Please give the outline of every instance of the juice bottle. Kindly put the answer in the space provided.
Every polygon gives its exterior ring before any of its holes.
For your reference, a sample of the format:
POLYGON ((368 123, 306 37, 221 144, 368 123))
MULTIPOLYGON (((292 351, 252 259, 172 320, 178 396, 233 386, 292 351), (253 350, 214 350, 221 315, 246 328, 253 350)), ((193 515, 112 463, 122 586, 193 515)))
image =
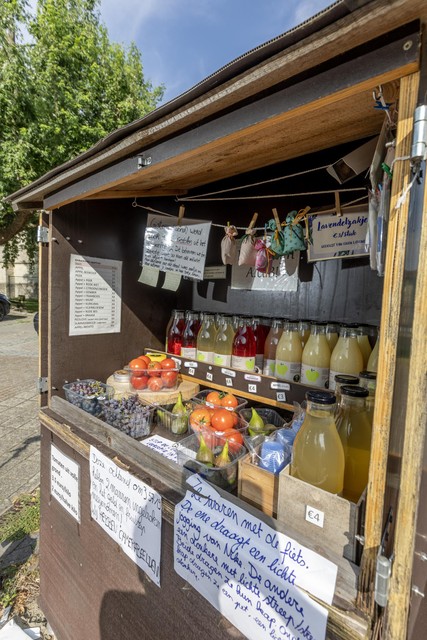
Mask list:
POLYGON ((359 385, 359 377, 354 376, 345 374, 339 374, 335 376, 335 391, 334 391, 336 398, 337 405, 336 414, 340 403, 341 395, 341 387, 344 385, 359 385))
POLYGON ((214 348, 214 363, 215 365, 228 367, 231 366, 231 359, 233 343, 235 332, 232 323, 232 318, 228 316, 223 316, 219 324, 219 327, 215 335, 214 348))
POLYGON ((309 337, 310 333, 310 321, 306 320, 300 320, 298 324, 298 329, 299 331, 302 344, 302 348, 304 349, 306 343, 309 337))
POLYGON ((335 390, 335 376, 338 374, 348 374, 357 376, 359 372, 363 369, 363 357, 357 341, 357 332, 355 328, 342 326, 340 329, 340 334, 336 345, 331 355, 329 381, 329 389, 335 390))
POLYGON ((298 323, 294 322, 287 322, 284 326, 282 334, 277 345, 276 354, 276 377, 280 380, 288 380, 296 382, 300 382, 301 370, 301 362, 302 352, 301 337, 298 328, 298 323))
POLYGON ((378 331, 378 336, 374 347, 371 353, 366 367, 368 371, 377 372, 378 368, 379 345, 380 336, 379 333, 379 329, 378 331))
POLYGON ((253 330, 249 319, 241 318, 233 340, 231 364, 232 368, 241 369, 247 371, 254 371, 255 367, 256 347, 256 342, 253 330))
POLYGON ((190 311, 186 311, 186 321, 182 339, 181 350, 181 356, 186 358, 195 359, 197 350, 197 337, 200 326, 199 317, 198 313, 190 311))
POLYGON ((331 354, 338 340, 339 334, 339 325, 334 323, 327 323, 326 328, 326 339, 328 343, 331 352, 331 354))
POLYGON ((320 323, 311 325, 310 335, 302 352, 301 383, 308 385, 324 388, 328 388, 329 384, 329 369, 331 353, 326 337, 326 325, 320 323))
POLYGON ((341 495, 343 490, 344 482, 344 452, 342 443, 338 434, 334 418, 335 404, 335 396, 327 391, 317 390, 310 390, 306 394, 307 405, 305 417, 301 427, 297 434, 293 445, 292 460, 290 470, 290 475, 331 493, 341 495))
POLYGON ((263 370, 264 352, 265 341, 266 337, 264 328, 261 324, 259 317, 252 317, 252 326, 256 342, 256 355, 255 366, 261 371, 263 370))
POLYGON ((180 310, 173 310, 172 317, 167 335, 166 352, 179 356, 181 353, 181 349, 183 333, 185 325, 184 311, 180 310))
POLYGON ((271 327, 266 339, 264 347, 264 356, 263 375, 274 376, 276 375, 275 365, 276 363, 276 352, 277 346, 283 331, 283 324, 281 320, 277 319, 273 319, 271 327))
POLYGON ((214 315, 206 313, 204 316, 203 321, 198 333, 197 340, 197 349, 196 358, 198 361, 213 364, 214 360, 214 350, 215 330, 214 315))
POLYGON ((372 428, 366 409, 365 402, 369 392, 360 386, 345 386, 341 386, 341 398, 339 412, 337 419, 337 428, 344 450, 345 464, 343 497, 353 502, 357 503, 368 482, 372 428))
POLYGON ((359 347, 362 353, 363 358, 364 368, 366 367, 369 359, 369 357, 372 351, 371 345, 370 345, 368 336, 363 327, 364 326, 359 326, 357 330, 357 339, 359 347))
POLYGON ((368 390, 369 395, 366 399, 366 410, 372 426, 373 421, 373 417, 375 401, 376 385, 377 374, 374 372, 365 370, 359 373, 360 381, 360 386, 368 390))

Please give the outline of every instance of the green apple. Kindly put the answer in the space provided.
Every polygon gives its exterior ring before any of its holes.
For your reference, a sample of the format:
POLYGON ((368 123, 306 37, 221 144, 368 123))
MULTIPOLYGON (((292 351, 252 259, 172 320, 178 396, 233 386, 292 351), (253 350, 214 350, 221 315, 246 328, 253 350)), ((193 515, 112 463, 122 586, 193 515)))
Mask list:
POLYGON ((203 362, 206 358, 206 356, 205 355, 201 353, 197 353, 197 360, 203 362))
POLYGON ((278 374, 280 376, 286 376, 284 375, 288 372, 289 368, 286 364, 282 363, 280 364, 276 364, 276 374, 278 374))
POLYGON ((245 366, 248 371, 253 371, 254 365, 253 367, 253 362, 251 361, 246 361, 245 366))
POLYGON ((308 380, 308 381, 313 383, 317 380, 319 376, 319 372, 315 370, 311 369, 307 369, 309 370, 306 370, 306 376, 308 380))

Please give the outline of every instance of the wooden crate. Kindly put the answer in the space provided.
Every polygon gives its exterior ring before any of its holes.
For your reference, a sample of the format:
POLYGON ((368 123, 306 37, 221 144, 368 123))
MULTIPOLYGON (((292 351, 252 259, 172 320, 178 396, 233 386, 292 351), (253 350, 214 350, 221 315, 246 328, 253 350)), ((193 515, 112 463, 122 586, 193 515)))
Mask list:
POLYGON ((323 549, 342 554, 348 560, 358 563, 360 559, 361 546, 356 537, 361 531, 364 511, 365 497, 365 492, 357 504, 317 488, 290 476, 288 466, 278 475, 278 487, 277 518, 279 522, 290 525, 295 530, 303 534, 306 540, 311 541, 316 545, 316 550, 323 549))
POLYGON ((261 510, 265 514, 276 517, 277 509, 279 477, 257 466, 252 460, 252 454, 248 454, 239 461, 238 482, 238 497, 261 510))

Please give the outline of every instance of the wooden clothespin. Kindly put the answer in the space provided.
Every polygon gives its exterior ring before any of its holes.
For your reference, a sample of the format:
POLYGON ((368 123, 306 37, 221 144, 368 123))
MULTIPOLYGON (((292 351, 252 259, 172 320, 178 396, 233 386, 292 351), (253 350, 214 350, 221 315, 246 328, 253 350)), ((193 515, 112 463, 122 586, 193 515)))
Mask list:
POLYGON ((306 206, 305 208, 300 210, 293 220, 292 222, 292 226, 296 225, 297 224, 303 220, 306 216, 306 215, 311 208, 310 206, 306 206))
POLYGON ((183 205, 181 205, 179 209, 177 226, 180 226, 185 213, 185 206, 183 205))
POLYGON ((279 218, 278 213, 276 208, 273 208, 272 210, 275 222, 276 222, 276 226, 277 232, 280 232, 281 230, 281 224, 279 218))
POLYGON ((253 215, 250 223, 248 229, 252 229, 256 222, 258 215, 258 213, 254 213, 253 215))
POLYGON ((335 191, 335 212, 338 217, 340 217, 342 214, 340 199, 339 191, 335 191))

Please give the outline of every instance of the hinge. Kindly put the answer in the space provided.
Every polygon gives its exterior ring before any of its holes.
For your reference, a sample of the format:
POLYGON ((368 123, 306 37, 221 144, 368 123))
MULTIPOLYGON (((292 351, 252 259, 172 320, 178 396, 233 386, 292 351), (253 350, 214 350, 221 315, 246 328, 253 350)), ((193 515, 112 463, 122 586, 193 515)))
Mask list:
POLYGON ((49 231, 48 227, 38 225, 37 230, 37 242, 40 243, 48 243, 49 241, 49 231))
POLYGON ((384 555, 385 544, 389 537, 390 527, 393 520, 393 512, 392 507, 390 507, 384 527, 379 554, 377 555, 374 593, 374 600, 379 606, 384 607, 387 605, 390 579, 392 570, 393 555, 389 558, 384 555))
POLYGON ((151 156, 145 156, 139 155, 138 158, 138 167, 139 169, 144 167, 149 166, 152 164, 152 160, 151 156))
POLYGON ((413 138, 412 142, 411 155, 410 157, 412 162, 420 162, 427 157, 427 105, 424 104, 417 107, 415 110, 413 128, 413 138))
POLYGON ((47 377, 39 377, 37 380, 37 385, 36 383, 37 390, 40 394, 48 391, 48 381, 47 377))

